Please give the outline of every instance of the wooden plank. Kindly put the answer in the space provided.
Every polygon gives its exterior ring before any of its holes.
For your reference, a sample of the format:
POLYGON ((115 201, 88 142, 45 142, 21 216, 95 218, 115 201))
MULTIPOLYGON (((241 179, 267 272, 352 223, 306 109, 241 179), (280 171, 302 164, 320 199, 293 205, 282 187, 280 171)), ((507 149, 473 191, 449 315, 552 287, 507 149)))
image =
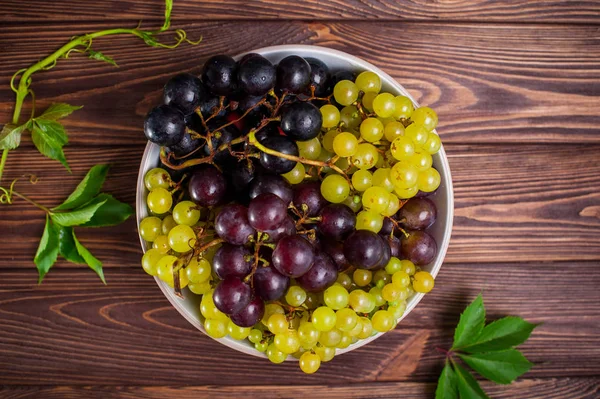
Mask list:
POLYGON ((108 286, 103 286, 91 271, 55 269, 41 286, 36 285, 35 270, 0 270, 0 385, 189 385, 331 384, 339 384, 381 381, 436 382, 444 357, 434 348, 450 346, 453 329, 464 306, 483 289, 489 320, 509 314, 524 316, 528 321, 544 323, 521 349, 536 365, 524 378, 576 377, 597 376, 600 371, 600 338, 597 333, 597 321, 600 316, 600 276, 597 272, 597 263, 572 263, 531 263, 526 266, 512 264, 446 265, 438 277, 435 288, 395 330, 372 343, 323 365, 318 374, 311 376, 302 375, 295 364, 271 365, 267 361, 240 354, 204 336, 185 321, 166 300, 151 278, 140 269, 115 269, 107 272, 108 286), (577 279, 577 284, 568 284, 570 276, 585 276, 577 279))
MULTIPOLYGON (((148 48, 135 38, 121 37, 94 41, 95 48, 115 58, 120 65, 119 69, 75 55, 67 63, 62 59, 57 68, 34 76, 33 87, 38 97, 38 108, 42 109, 52 102, 64 101, 85 106, 65 122, 75 144, 141 145, 144 139, 140 132, 145 113, 160 100, 160 89, 169 76, 181 71, 198 72, 208 56, 223 52, 233 54, 269 45, 297 43, 321 45, 345 51, 370 61, 395 77, 422 103, 434 107, 440 115, 440 131, 447 143, 550 142, 559 143, 600 142, 598 127, 600 123, 600 37, 596 26, 548 26, 530 25, 423 23, 374 23, 364 22, 338 23, 266 22, 259 24, 244 22, 203 22, 179 27, 187 29, 191 39, 204 34, 204 42, 195 47, 183 46, 173 51, 148 48)), ((0 121, 10 121, 14 97, 8 85, 11 74, 61 45, 71 35, 119 25, 79 23, 68 27, 61 23, 45 23, 26 27, 20 24, 5 26, 0 37, 3 59, 0 69, 0 121)))
MULTIPOLYGON (((338 0, 329 1, 307 0, 301 2, 268 0, 235 0, 226 2, 194 0, 190 1, 175 1, 173 16, 174 21, 205 20, 307 19, 312 20, 412 20, 445 21, 551 22, 570 23, 598 23, 600 4, 597 0, 575 1, 507 0, 509 1, 475 0, 455 2, 430 2, 402 0, 383 0, 375 1, 353 0, 346 1, 338 0)), ((55 3, 38 0, 31 0, 24 2, 17 0, 6 0, 0 4, 0 12, 9 21, 41 21, 114 20, 118 19, 141 20, 162 20, 164 0, 135 1, 131 0, 121 1, 109 0, 99 4, 67 0, 59 6, 55 3)))
MULTIPOLYGON (((598 215, 600 173, 599 146, 573 145, 562 146, 548 145, 473 145, 446 145, 455 187, 455 222, 449 251, 446 259, 446 263, 600 260, 600 219, 598 215)), ((27 172, 36 172, 40 180, 36 185, 30 185, 26 179, 16 186, 17 190, 48 206, 56 206, 70 193, 88 169, 95 163, 114 163, 104 188, 120 200, 133 204, 142 146, 116 148, 96 147, 87 150, 79 146, 67 147, 66 153, 73 169, 73 175, 68 175, 61 165, 43 157, 33 149, 25 147, 9 154, 5 183, 27 172)), ((10 243, 11 251, 0 251, 0 268, 31 267, 31 260, 39 242, 44 222, 42 212, 16 198, 14 205, 0 207, 3 229, 0 229, 0 241, 10 243)), ((77 229, 82 239, 107 267, 137 267, 141 254, 134 221, 130 221, 118 227, 97 229, 77 229)), ((71 267, 69 263, 63 262, 60 267, 71 267)))
MULTIPOLYGON (((0 387, 0 395, 6 399, 22 399, 43 397, 47 399, 77 399, 84 397, 91 399, 119 398, 134 399, 138 398, 159 399, 174 397, 182 399, 218 398, 223 399, 238 399, 242 394, 244 398, 300 398, 317 396, 324 399, 366 399, 370 398, 385 399, 397 399, 399 395, 416 399, 432 398, 436 385, 433 383, 407 382, 391 382, 389 383, 370 383, 339 385, 332 384, 320 385, 284 386, 280 385, 262 386, 247 385, 243 386, 222 386, 218 385, 169 387, 151 386, 117 386, 113 387, 101 386, 66 386, 0 387)), ((550 379, 528 379, 520 380, 508 386, 504 386, 482 381, 482 386, 488 394, 498 399, 504 398, 512 399, 517 397, 521 399, 539 398, 550 399, 556 398, 565 399, 575 398, 582 399, 596 399, 600 385, 600 380, 596 378, 554 378, 550 379)))

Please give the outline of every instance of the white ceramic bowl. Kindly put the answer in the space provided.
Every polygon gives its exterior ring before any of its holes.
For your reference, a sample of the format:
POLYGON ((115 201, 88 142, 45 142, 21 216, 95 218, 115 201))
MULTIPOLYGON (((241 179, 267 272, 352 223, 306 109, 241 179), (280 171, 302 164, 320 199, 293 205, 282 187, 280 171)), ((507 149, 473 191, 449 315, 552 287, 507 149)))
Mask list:
MULTIPOLYGON (((251 51, 261 54, 275 64, 285 57, 291 55, 298 55, 304 57, 313 57, 321 60, 333 71, 345 69, 359 72, 367 70, 377 73, 382 81, 382 90, 397 95, 403 95, 409 97, 417 108, 418 104, 406 90, 406 89, 386 73, 373 65, 359 58, 343 52, 323 47, 306 45, 283 45, 263 48, 251 51)), ((435 277, 439 271, 445 256, 450 238, 453 219, 453 208, 454 204, 452 184, 449 166, 443 146, 438 153, 433 156, 433 165, 439 171, 441 178, 441 184, 435 195, 430 197, 436 204, 438 211, 438 219, 429 231, 436 240, 438 245, 438 253, 433 262, 422 269, 427 270, 435 277)), ((204 333, 203 320, 199 310, 200 297, 184 289, 185 299, 178 298, 169 286, 157 278, 155 279, 159 287, 170 302, 191 324, 204 333)), ((159 146, 149 142, 146 147, 141 163, 138 178, 136 204, 138 228, 140 220, 149 215, 145 200, 147 193, 143 180, 145 173, 159 164, 159 146)), ((255 356, 265 358, 265 354, 259 352, 247 341, 241 342, 228 337, 215 339, 224 345, 241 352, 255 356)), ((359 341, 345 349, 337 350, 336 354, 346 353, 367 344, 383 334, 377 334, 367 339, 359 341)), ((406 312, 398 321, 406 317, 419 302, 424 294, 417 294, 408 299, 406 312)), ((144 252, 148 249, 148 245, 140 238, 142 248, 144 252)), ((233 58, 240 59, 245 54, 241 54, 233 58)))

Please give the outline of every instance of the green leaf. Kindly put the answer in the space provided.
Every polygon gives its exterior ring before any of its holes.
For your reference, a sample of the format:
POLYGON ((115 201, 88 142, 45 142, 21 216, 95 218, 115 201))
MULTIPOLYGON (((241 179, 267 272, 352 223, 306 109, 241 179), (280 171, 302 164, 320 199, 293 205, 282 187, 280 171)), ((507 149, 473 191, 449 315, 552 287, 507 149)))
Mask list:
POLYGON ((453 346, 451 350, 459 349, 476 341, 483 329, 485 321, 485 310, 481 294, 479 294, 475 300, 469 305, 461 315, 460 320, 455 330, 453 346))
POLYGON ((74 226, 81 225, 89 221, 95 213, 106 201, 101 201, 99 202, 94 202, 83 206, 72 211, 66 212, 60 212, 52 213, 51 217, 54 222, 63 226, 74 226))
POLYGON ((105 55, 99 51, 95 51, 90 49, 87 53, 88 53, 90 59, 92 59, 106 62, 114 66, 114 67, 118 67, 117 63, 116 63, 112 57, 105 55))
POLYGON ((41 153, 49 158, 60 161, 66 169, 70 172, 62 147, 69 141, 63 126, 59 122, 42 119, 35 119, 33 123, 32 134, 32 140, 36 147, 41 153))
POLYGON ((435 399, 458 399, 457 382, 457 377, 447 359, 446 363, 439 378, 437 387, 435 395, 435 399))
POLYGON ((17 148, 20 144, 21 135, 23 131, 27 129, 27 123, 17 126, 10 124, 5 124, 0 133, 0 149, 6 149, 11 150, 17 148))
POLYGON ((90 253, 88 249, 80 243, 76 237, 74 230, 72 236, 76 247, 79 254, 85 261, 90 268, 95 271, 105 285, 106 285, 105 277, 104 276, 102 267, 102 263, 90 253))
POLYGON ((461 348, 461 350, 472 353, 477 353, 504 350, 520 345, 528 339, 534 328, 539 325, 530 323, 519 317, 509 316, 493 322, 485 326, 482 332, 475 342, 461 348))
POLYGON ((73 238, 73 228, 56 225, 58 229, 59 239, 59 252, 62 257, 69 261, 73 263, 80 264, 85 264, 86 262, 81 256, 77 250, 75 242, 73 238))
POLYGON ((100 227, 117 225, 128 219, 132 215, 134 214, 133 208, 127 204, 114 199, 111 195, 102 193, 95 198, 91 203, 99 202, 103 203, 94 214, 90 220, 82 225, 82 227, 100 227))
POLYGON ((39 279, 38 283, 41 283, 44 277, 56 261, 59 251, 59 235, 56 227, 46 214, 46 225, 35 256, 34 261, 38 270, 39 275, 39 279))
POLYGON ((482 389, 477 381, 469 372, 459 365, 453 362, 455 368, 457 385, 460 396, 460 399, 490 399, 487 395, 482 389))
POLYGON ((52 209, 54 210, 66 210, 73 209, 85 204, 94 198, 99 193, 104 181, 110 165, 104 165, 96 165, 92 167, 82 181, 78 185, 71 195, 60 205, 52 209))
POLYGON ((474 370, 484 377, 497 383, 504 384, 509 384, 521 375, 528 371, 533 365, 517 349, 509 349, 509 350, 485 353, 481 353, 468 355, 459 353, 458 356, 474 370))
POLYGON ((65 103, 53 103, 36 119, 40 119, 49 120, 55 121, 59 119, 64 118, 69 115, 73 112, 82 108, 82 106, 73 106, 69 104, 65 103))

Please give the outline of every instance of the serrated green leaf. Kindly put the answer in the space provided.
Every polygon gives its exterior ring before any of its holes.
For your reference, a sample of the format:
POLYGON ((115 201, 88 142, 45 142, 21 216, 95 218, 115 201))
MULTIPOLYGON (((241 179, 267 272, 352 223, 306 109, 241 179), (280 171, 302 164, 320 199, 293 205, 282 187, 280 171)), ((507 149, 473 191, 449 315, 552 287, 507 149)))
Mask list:
POLYGON ((62 147, 69 141, 63 126, 59 122, 42 119, 35 119, 33 123, 32 132, 32 140, 38 150, 44 155, 51 159, 60 161, 70 173, 70 169, 67 162, 62 147))
POLYGON ((104 181, 110 165, 105 164, 103 165, 97 165, 93 166, 71 194, 62 204, 52 209, 54 210, 67 210, 76 208, 89 202, 99 193, 104 181))
POLYGON ((99 195, 92 201, 89 203, 103 202, 103 205, 97 210, 89 221, 81 225, 83 227, 100 227, 117 225, 128 219, 134 212, 132 206, 117 200, 108 194, 103 193, 99 195))
POLYGON ((87 204, 74 210, 66 212, 60 212, 52 213, 51 217, 54 222, 63 226, 76 226, 81 225, 87 222, 92 218, 95 213, 106 201, 101 201, 93 203, 87 204))
POLYGON ((40 119, 56 121, 57 120, 65 117, 69 115, 73 112, 82 108, 84 106, 73 106, 69 104, 65 103, 53 103, 36 119, 38 120, 40 119))
POLYGON ((59 242, 59 254, 65 259, 73 263, 80 264, 85 264, 86 262, 77 250, 75 242, 73 238, 73 227, 66 227, 58 225, 54 225, 58 228, 59 242))
POLYGON ((0 149, 6 149, 11 150, 17 148, 20 144, 21 135, 23 131, 27 129, 28 122, 19 126, 16 126, 12 124, 5 124, 0 134, 0 149))
POLYGON ((72 236, 76 247, 79 254, 85 261, 90 268, 95 271, 105 285, 106 285, 105 278, 103 274, 102 263, 90 253, 88 249, 79 242, 76 236, 74 230, 72 236))
POLYGON ((466 370, 458 364, 454 363, 455 372, 457 377, 457 385, 460 397, 460 399, 490 399, 487 395, 483 390, 475 378, 466 370))
POLYGON ((453 370, 451 365, 446 359, 446 363, 439 378, 437 387, 435 395, 435 399, 458 399, 458 393, 457 386, 456 375, 453 370))
POLYGON ((458 353, 458 356, 474 370, 482 376, 497 383, 504 384, 509 384, 521 375, 528 371, 533 365, 523 356, 521 352, 515 349, 509 349, 509 350, 485 353, 479 353, 470 355, 458 353))
POLYGON ((485 308, 481 294, 479 294, 475 300, 470 304, 460 316, 460 320, 455 330, 454 339, 452 350, 459 349, 476 341, 484 328, 485 318, 485 308))
POLYGON ((116 63, 112 57, 105 55, 98 51, 90 50, 87 51, 89 58, 92 59, 106 62, 116 67, 118 67, 117 63, 116 63))
POLYGON ((39 244, 38 249, 34 258, 34 262, 36 265, 39 275, 38 283, 41 283, 43 279, 55 262, 59 252, 59 235, 56 227, 47 215, 46 218, 46 222, 43 234, 39 244))
POLYGON ((510 316, 498 320, 486 325, 479 336, 476 341, 461 348, 461 350, 471 353, 478 353, 505 350, 520 345, 528 339, 536 324, 529 323, 519 317, 510 316))

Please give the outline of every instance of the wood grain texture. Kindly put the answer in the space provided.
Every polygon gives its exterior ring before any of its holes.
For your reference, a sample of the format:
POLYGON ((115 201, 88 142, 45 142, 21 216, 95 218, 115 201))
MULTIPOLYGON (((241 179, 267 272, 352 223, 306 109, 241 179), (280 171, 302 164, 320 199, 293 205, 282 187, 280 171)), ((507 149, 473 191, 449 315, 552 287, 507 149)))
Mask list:
POLYGON ((35 270, 0 270, 0 369, 0 385, 126 385, 134 381, 138 385, 206 385, 227 383, 237 385, 339 384, 380 381, 436 382, 444 359, 435 347, 450 347, 453 327, 465 305, 483 289, 489 320, 509 314, 520 315, 531 321, 544 323, 521 349, 537 365, 523 378, 536 378, 597 376, 600 371, 600 341, 595 322, 600 316, 600 294, 597 289, 600 281, 596 262, 550 264, 531 263, 521 270, 509 264, 445 265, 436 281, 436 287, 396 329, 368 345, 324 364, 316 375, 303 375, 294 363, 279 365, 238 353, 204 336, 185 321, 166 300, 152 279, 139 268, 107 270, 108 286, 102 286, 91 271, 55 269, 40 287, 35 284, 35 270), (586 276, 580 280, 568 276, 586 276))
MULTIPOLYGON (((363 0, 312 0, 290 1, 266 0, 236 0, 224 2, 215 0, 206 1, 193 0, 191 1, 175 1, 173 16, 175 21, 204 20, 306 19, 315 20, 427 20, 522 22, 598 23, 600 18, 600 4, 597 0, 579 1, 506 0, 502 1, 486 0, 446 1, 410 0, 379 0, 375 1, 363 0)), ((163 18, 164 0, 126 1, 111 0, 100 3, 81 2, 74 0, 66 0, 58 4, 41 0, 5 0, 0 5, 0 13, 11 21, 98 20, 132 19, 137 20, 159 20, 163 18)))
MULTIPOLYGON (((434 107, 440 115, 440 129, 446 143, 550 142, 557 143, 573 142, 599 143, 600 108, 600 36, 596 26, 561 26, 424 23, 333 23, 267 22, 263 23, 203 22, 184 26, 192 38, 204 35, 204 42, 195 47, 183 46, 176 50, 150 49, 133 37, 115 37, 94 42, 95 48, 115 58, 121 68, 75 56, 67 63, 62 62, 53 70, 35 75, 33 86, 39 100, 38 108, 42 109, 52 102, 65 101, 85 106, 65 122, 74 144, 142 145, 144 139, 140 132, 144 115, 160 98, 160 90, 170 75, 183 71, 198 72, 208 56, 223 52, 233 54, 269 45, 296 43, 315 44, 342 50, 368 60, 388 72, 422 103, 434 107)), ((71 35, 107 27, 107 25, 81 23, 68 25, 52 23, 24 28, 20 25, 5 26, 0 40, 4 60, 0 66, 0 121, 10 120, 14 98, 8 84, 12 74, 60 45, 71 35), (45 31, 42 39, 39 34, 40 29, 45 31)))

